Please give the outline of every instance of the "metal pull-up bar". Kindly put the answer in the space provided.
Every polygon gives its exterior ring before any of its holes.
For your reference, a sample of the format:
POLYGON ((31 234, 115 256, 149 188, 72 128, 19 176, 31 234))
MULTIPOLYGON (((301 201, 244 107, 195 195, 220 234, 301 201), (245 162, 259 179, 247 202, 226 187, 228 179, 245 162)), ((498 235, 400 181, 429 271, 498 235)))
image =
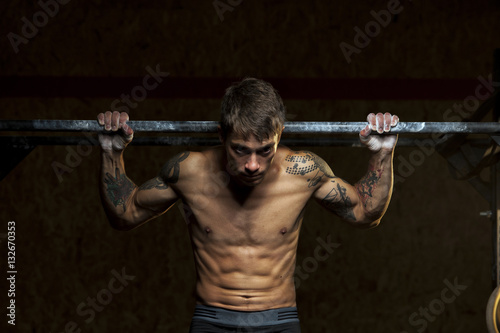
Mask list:
MULTIPOLYGON (((429 134, 433 133, 452 134, 495 134, 500 133, 500 123, 492 122, 400 122, 397 126, 391 129, 392 133, 406 133, 429 134)), ((96 120, 0 120, 0 131, 75 132, 98 132, 104 128, 98 124, 96 120)), ((135 131, 140 132, 177 133, 213 133, 217 132, 218 121, 140 121, 136 120, 127 122, 135 131)), ((335 134, 356 134, 366 126, 367 122, 286 122, 284 133, 335 134)))

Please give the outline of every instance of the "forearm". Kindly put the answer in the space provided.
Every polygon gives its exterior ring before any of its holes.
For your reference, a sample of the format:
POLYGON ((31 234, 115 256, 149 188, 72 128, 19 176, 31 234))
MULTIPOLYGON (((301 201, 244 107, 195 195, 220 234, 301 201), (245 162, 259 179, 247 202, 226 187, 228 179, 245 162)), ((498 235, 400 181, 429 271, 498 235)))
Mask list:
POLYGON ((109 152, 102 149, 101 156, 101 164, 100 179, 99 183, 101 199, 104 209, 112 226, 118 229, 127 229, 128 221, 131 214, 129 207, 133 198, 133 194, 137 187, 126 175, 123 159, 123 152, 109 152))
POLYGON ((393 150, 382 150, 373 154, 369 162, 368 172, 354 185, 360 199, 364 212, 364 219, 368 222, 378 222, 384 214, 389 204, 392 195, 393 181, 393 150))

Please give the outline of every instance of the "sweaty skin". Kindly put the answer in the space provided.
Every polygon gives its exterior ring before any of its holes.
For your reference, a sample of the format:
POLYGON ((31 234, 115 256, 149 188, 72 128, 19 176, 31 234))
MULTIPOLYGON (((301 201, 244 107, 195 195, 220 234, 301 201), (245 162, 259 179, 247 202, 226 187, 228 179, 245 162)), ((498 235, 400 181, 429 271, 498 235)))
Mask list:
MULTIPOLYGON (((168 161, 157 176, 138 187, 126 176, 123 161, 123 149, 114 150, 105 145, 106 138, 101 138, 102 151, 101 194, 104 207, 112 226, 121 230, 132 229, 165 212, 177 201, 181 200, 191 238, 197 275, 196 292, 197 303, 242 311, 255 311, 296 306, 293 275, 295 267, 298 239, 306 204, 311 197, 344 220, 361 227, 371 227, 378 224, 387 207, 392 190, 392 149, 382 149, 372 155, 367 173, 354 187, 335 176, 328 165, 318 155, 305 151, 294 151, 278 145, 279 135, 260 142, 253 137, 245 139, 231 133, 221 146, 201 152, 182 152, 168 161)), ((124 127, 129 139, 117 142, 119 147, 126 146, 132 135, 130 128, 124 127)), ((108 139, 117 140, 110 135, 108 139)))

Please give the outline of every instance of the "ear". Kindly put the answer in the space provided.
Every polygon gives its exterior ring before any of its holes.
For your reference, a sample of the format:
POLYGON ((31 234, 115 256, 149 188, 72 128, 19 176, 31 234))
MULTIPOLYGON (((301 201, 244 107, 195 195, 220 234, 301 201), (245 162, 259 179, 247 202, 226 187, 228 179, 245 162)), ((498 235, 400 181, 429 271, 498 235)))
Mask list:
POLYGON ((283 126, 281 131, 278 135, 278 145, 279 143, 280 142, 283 131, 285 128, 285 126, 283 126))
POLYGON ((222 131, 222 129, 220 125, 219 124, 217 128, 219 139, 222 145, 226 144, 225 143, 224 137, 222 131))

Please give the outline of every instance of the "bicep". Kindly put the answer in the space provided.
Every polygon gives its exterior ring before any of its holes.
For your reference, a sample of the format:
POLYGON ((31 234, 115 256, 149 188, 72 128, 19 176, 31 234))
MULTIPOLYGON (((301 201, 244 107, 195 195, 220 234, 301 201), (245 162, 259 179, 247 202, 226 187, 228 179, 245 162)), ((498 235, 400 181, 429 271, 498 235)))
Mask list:
POLYGON ((178 199, 177 193, 159 176, 147 181, 136 189, 136 191, 133 197, 135 210, 134 215, 135 219, 141 221, 146 221, 163 213, 171 207, 178 199))
POLYGON ((187 164, 183 163, 190 155, 189 150, 176 155, 166 162, 162 168, 158 176, 146 182, 138 188, 135 197, 135 202, 137 207, 147 211, 154 216, 156 216, 168 210, 179 198, 172 186, 178 186, 179 179, 189 177, 189 172, 186 168, 187 164))
POLYGON ((344 220, 354 222, 362 218, 364 213, 364 212, 360 204, 360 201, 357 190, 352 185, 338 177, 334 177, 323 183, 314 193, 314 197, 321 205, 334 213, 344 220))
POLYGON ((356 221, 356 212, 359 201, 356 189, 351 185, 340 178, 335 176, 330 166, 319 156, 311 152, 303 151, 288 156, 286 160, 294 164, 293 167, 286 168, 288 173, 299 174, 307 179, 309 188, 314 188, 313 197, 323 206, 336 214, 343 219, 349 221, 356 221))

